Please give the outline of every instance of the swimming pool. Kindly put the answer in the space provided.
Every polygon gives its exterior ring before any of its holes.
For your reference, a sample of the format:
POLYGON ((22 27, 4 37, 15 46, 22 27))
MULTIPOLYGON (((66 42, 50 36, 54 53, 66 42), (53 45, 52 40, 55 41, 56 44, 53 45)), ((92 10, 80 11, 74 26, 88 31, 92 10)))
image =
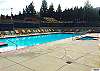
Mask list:
POLYGON ((97 37, 87 36, 80 38, 80 40, 97 40, 97 37))
POLYGON ((63 39, 72 37, 80 35, 78 34, 67 34, 63 33, 59 33, 57 34, 53 34, 41 35, 31 36, 27 36, 12 38, 4 38, 0 39, 0 42, 3 42, 8 44, 8 46, 0 47, 0 53, 2 51, 6 51, 14 49, 16 49, 16 47, 19 48, 28 47, 29 46, 33 46, 45 43, 54 41, 63 39))

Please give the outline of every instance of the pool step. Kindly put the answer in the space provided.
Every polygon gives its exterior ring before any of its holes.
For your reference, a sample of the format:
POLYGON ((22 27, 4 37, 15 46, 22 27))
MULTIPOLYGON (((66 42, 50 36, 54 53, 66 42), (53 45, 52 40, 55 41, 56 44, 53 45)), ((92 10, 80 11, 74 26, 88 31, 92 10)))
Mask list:
POLYGON ((3 42, 0 42, 0 47, 4 46, 8 46, 9 45, 3 42))

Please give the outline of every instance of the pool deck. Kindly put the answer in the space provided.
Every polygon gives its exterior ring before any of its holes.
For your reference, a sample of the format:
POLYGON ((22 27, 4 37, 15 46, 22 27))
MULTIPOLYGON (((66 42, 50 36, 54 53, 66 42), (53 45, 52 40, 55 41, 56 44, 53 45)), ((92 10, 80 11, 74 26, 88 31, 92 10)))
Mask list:
MULTIPOLYGON (((0 53, 0 71, 91 71, 92 68, 100 68, 100 45, 99 47, 100 41, 98 40, 73 40, 70 38, 66 39, 65 39, 57 41, 51 42, 44 44, 31 47, 28 47, 23 49, 19 49, 15 51, 6 52, 0 53)), ((91 34, 91 36, 97 36, 95 35, 99 36, 96 34, 91 34)))

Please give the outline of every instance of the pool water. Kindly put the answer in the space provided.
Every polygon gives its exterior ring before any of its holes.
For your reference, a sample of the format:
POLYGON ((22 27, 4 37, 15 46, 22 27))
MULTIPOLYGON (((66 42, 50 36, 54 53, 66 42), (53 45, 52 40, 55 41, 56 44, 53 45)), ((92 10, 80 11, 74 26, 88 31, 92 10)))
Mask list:
POLYGON ((6 38, 0 39, 0 42, 3 42, 8 44, 8 46, 0 47, 0 51, 3 50, 3 51, 7 50, 14 49, 17 47, 18 48, 23 48, 24 47, 37 45, 45 43, 54 41, 63 39, 72 37, 77 36, 79 35, 77 34, 69 34, 61 33, 59 34, 52 34, 44 35, 30 36, 22 37, 10 38, 6 38))
POLYGON ((81 38, 79 39, 81 40, 96 40, 96 37, 86 36, 81 38))

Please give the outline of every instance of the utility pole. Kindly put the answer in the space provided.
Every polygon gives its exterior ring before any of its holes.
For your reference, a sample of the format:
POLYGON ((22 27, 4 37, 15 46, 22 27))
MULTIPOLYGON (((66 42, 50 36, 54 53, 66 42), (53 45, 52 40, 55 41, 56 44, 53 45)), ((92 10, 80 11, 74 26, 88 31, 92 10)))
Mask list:
POLYGON ((11 23, 13 26, 13 32, 14 30, 14 26, 13 19, 13 15, 12 11, 13 13, 13 8, 11 8, 11 23))
POLYGON ((12 19, 12 14, 13 8, 11 8, 11 21, 12 19))

